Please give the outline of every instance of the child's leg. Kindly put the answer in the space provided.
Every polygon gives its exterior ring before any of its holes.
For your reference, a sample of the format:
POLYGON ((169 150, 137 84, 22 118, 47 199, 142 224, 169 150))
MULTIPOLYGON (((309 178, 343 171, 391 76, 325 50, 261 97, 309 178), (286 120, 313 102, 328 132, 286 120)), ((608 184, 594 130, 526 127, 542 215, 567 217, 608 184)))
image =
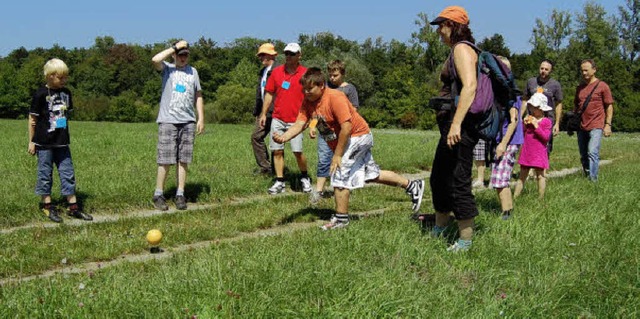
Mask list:
POLYGON ((504 188, 497 188, 496 191, 498 196, 500 200, 501 208, 503 212, 509 211, 513 209, 513 202, 512 197, 511 190, 508 186, 504 188))
POLYGON ((473 237, 474 228, 475 224, 474 222, 474 218, 469 218, 471 219, 459 220, 458 219, 458 224, 460 239, 467 241, 471 241, 473 237))
POLYGON ((75 193, 76 189, 75 174, 70 151, 68 147, 56 149, 53 153, 54 155, 54 161, 57 167, 60 180, 61 184, 61 191, 62 195, 66 197, 69 204, 73 204, 76 203, 76 198, 75 193))
POLYGON ((35 152, 37 152, 38 163, 37 170, 37 181, 35 191, 36 194, 41 196, 42 200, 42 203, 51 203, 52 174, 53 172, 53 155, 51 149, 39 149, 35 152))
POLYGON ((333 153, 326 142, 323 138, 318 138, 318 157, 317 174, 316 191, 321 193, 324 189, 324 186, 329 175, 331 161, 333 156, 333 153))
POLYGON ((299 170, 303 173, 303 175, 308 171, 307 166, 307 162, 306 158, 302 152, 294 152, 294 157, 295 155, 298 166, 299 170))
POLYGON ((522 191, 527 178, 528 177, 530 168, 525 166, 520 165, 520 171, 519 178, 516 184, 514 194, 514 198, 518 197, 522 191))
MULTIPOLYGON (((164 187, 168 170, 169 170, 170 165, 158 165, 157 173, 156 188, 157 192, 158 190, 160 191, 164 190, 164 187)), ((163 194, 158 194, 161 195, 163 194)))
POLYGON ((335 201, 336 205, 336 214, 347 215, 348 213, 348 207, 350 195, 350 190, 345 188, 334 188, 335 201))
POLYGON ((391 186, 395 186, 405 188, 408 186, 410 181, 406 178, 403 177, 392 171, 380 170, 379 176, 371 181, 372 182, 378 183, 391 186))
POLYGON ((543 169, 535 169, 538 181, 538 186, 539 198, 543 200, 545 192, 546 186, 546 181, 545 170, 543 169))
POLYGON ((179 162, 177 166, 177 195, 184 195, 184 191, 186 183, 186 179, 188 164, 186 163, 179 162))

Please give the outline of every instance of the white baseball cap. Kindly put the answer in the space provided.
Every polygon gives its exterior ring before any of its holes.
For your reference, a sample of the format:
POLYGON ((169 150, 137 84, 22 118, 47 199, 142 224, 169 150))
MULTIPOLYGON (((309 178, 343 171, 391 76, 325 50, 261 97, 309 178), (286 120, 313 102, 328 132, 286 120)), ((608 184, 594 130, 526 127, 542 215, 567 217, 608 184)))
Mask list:
POLYGON ((286 52, 298 53, 301 52, 301 49, 298 43, 290 43, 286 45, 283 51, 286 52))
POLYGON ((543 112, 551 111, 552 109, 548 104, 548 100, 546 96, 542 93, 536 93, 531 96, 531 98, 526 103, 530 104, 535 107, 540 108, 543 112))

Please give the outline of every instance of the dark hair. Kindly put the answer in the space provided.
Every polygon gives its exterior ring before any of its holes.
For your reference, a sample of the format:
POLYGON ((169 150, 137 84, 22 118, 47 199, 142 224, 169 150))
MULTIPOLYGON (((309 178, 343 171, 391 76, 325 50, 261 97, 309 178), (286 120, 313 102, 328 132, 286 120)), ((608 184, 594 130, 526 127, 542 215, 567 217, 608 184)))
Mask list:
POLYGON ((596 65, 594 60, 592 59, 583 59, 580 64, 581 65, 585 63, 590 63, 593 68, 596 69, 596 65))
POLYGON ((445 24, 451 28, 451 34, 450 36, 451 44, 455 44, 461 41, 468 41, 475 44, 475 40, 470 29, 468 24, 462 24, 455 22, 451 20, 447 20, 442 23, 445 24))
POLYGON ((548 59, 545 59, 540 62, 541 64, 546 62, 546 63, 550 64, 552 69, 554 68, 554 62, 552 60, 548 59))
POLYGON ((327 67, 327 71, 330 73, 337 71, 338 71, 343 75, 345 74, 346 68, 345 64, 343 61, 339 60, 334 60, 330 62, 327 67))
POLYGON ((310 67, 300 79, 300 84, 304 86, 311 84, 318 86, 324 85, 325 81, 325 77, 320 68, 316 67, 310 67))

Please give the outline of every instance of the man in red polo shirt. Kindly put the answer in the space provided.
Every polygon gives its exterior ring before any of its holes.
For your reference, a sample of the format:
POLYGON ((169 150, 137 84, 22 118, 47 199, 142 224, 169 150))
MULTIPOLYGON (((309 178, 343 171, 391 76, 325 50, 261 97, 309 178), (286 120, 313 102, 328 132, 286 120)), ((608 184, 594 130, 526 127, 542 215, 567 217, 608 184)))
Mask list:
MULTIPOLYGON (((300 65, 301 49, 297 43, 288 43, 284 50, 286 58, 285 64, 277 67, 273 70, 267 81, 262 112, 260 116, 260 125, 264 127, 268 109, 273 99, 274 103, 271 126, 271 132, 282 134, 295 123, 301 105, 304 100, 304 96, 300 79, 306 71, 306 68, 300 65)), ((285 191, 284 167, 284 143, 278 143, 271 139, 270 148, 273 153, 273 162, 276 175, 276 181, 268 191, 269 194, 277 194, 285 191)), ((298 166, 301 172, 301 183, 303 192, 307 193, 312 191, 311 181, 308 175, 306 158, 303 153, 303 135, 298 135, 290 141, 292 151, 296 158, 298 166)))

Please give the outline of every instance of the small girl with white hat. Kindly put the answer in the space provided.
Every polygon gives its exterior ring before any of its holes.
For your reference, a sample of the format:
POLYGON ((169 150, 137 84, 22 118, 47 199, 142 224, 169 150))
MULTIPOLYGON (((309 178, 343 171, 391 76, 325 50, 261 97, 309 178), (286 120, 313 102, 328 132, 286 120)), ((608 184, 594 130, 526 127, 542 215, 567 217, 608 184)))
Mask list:
POLYGON ((520 175, 514 191, 514 197, 519 196, 524 186, 524 184, 529 174, 530 169, 534 169, 538 182, 538 190, 540 200, 544 198, 546 183, 545 170, 549 168, 549 160, 547 150, 547 144, 550 138, 552 131, 552 123, 550 119, 544 116, 544 113, 553 109, 548 105, 547 97, 541 93, 535 93, 528 101, 528 107, 533 113, 524 118, 524 141, 518 162, 520 165, 520 175))

